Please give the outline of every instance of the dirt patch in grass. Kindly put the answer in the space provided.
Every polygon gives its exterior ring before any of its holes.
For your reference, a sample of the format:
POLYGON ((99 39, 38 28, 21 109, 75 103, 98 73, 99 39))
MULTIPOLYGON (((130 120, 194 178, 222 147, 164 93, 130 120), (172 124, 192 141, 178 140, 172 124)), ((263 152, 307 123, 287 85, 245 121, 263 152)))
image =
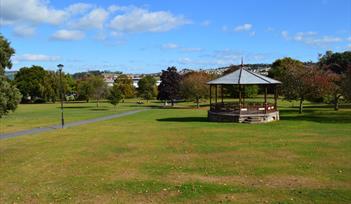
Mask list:
POLYGON ((222 185, 236 185, 261 188, 261 187, 274 188, 288 188, 286 189, 295 188, 311 188, 315 189, 324 188, 350 188, 351 185, 343 182, 336 182, 334 181, 330 182, 317 180, 317 179, 300 176, 281 175, 277 176, 265 176, 261 177, 249 176, 216 176, 208 175, 208 176, 196 174, 176 173, 178 174, 170 174, 164 178, 170 182, 180 183, 197 181, 201 182, 214 183, 222 185))

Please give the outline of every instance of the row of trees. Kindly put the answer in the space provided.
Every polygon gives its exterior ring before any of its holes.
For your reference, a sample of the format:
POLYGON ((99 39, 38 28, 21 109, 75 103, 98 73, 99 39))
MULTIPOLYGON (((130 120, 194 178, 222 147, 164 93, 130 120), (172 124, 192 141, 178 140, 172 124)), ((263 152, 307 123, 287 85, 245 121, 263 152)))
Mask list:
POLYGON ((303 109, 303 102, 306 100, 322 102, 333 103, 335 111, 339 109, 339 104, 341 97, 345 100, 351 100, 351 82, 351 52, 347 51, 342 53, 334 53, 329 51, 319 57, 319 62, 315 64, 311 63, 305 64, 303 62, 290 58, 285 58, 277 60, 273 63, 272 68, 269 73, 270 77, 272 77, 282 81, 281 92, 285 99, 290 101, 295 100, 299 100, 299 112, 302 113, 303 109))

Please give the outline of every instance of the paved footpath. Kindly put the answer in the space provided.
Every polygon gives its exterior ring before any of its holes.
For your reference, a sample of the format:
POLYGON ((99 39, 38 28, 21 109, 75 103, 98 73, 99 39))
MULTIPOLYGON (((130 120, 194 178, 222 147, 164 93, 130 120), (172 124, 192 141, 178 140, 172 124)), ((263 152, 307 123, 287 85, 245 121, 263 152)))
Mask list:
MULTIPOLYGON (((131 115, 136 113, 148 110, 149 109, 142 109, 140 110, 135 110, 124 112, 117 114, 107 116, 91 119, 84 120, 73 122, 72 122, 65 124, 64 128, 77 126, 107 120, 118 118, 125 116, 131 115)), ((0 139, 10 138, 20 136, 31 134, 40 133, 57 129, 61 129, 61 125, 51 125, 53 126, 35 128, 27 130, 10 133, 0 134, 0 139)))

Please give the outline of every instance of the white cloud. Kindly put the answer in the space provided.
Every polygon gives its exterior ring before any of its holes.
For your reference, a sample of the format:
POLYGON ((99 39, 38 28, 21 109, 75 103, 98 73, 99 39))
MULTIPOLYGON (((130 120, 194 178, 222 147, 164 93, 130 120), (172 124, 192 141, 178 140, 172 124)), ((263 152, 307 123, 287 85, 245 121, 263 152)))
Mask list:
POLYGON ((162 47, 162 48, 167 49, 175 49, 179 48, 179 45, 178 45, 174 43, 165 43, 167 44, 163 44, 162 47))
POLYGON ((15 36, 22 37, 29 37, 34 35, 35 33, 35 29, 34 27, 22 25, 23 26, 17 26, 13 29, 13 33, 15 36))
POLYGON ((251 30, 253 26, 251 25, 253 24, 245 23, 247 24, 240 25, 236 27, 235 27, 234 31, 237 32, 242 32, 251 30))
POLYGON ((71 5, 66 8, 66 12, 67 10, 71 15, 82 14, 86 12, 93 7, 93 5, 84 3, 76 3, 71 5))
POLYGON ((301 42, 308 45, 319 46, 324 46, 329 45, 335 43, 341 42, 345 41, 343 39, 339 37, 329 36, 318 36, 318 33, 316 32, 311 31, 307 32, 299 32, 293 35, 288 35, 290 34, 286 31, 282 31, 282 33, 281 33, 284 39, 288 40, 292 40, 297 42, 301 42))
POLYGON ((0 13, 1 13, 0 20, 3 24, 12 24, 16 22, 42 23, 57 24, 61 23, 66 19, 67 15, 65 11, 55 9, 49 6, 47 1, 37 0, 1 0, 0 13))
POLYGON ((163 11, 151 12, 147 10, 139 8, 136 8, 123 14, 118 15, 114 17, 110 23, 110 28, 111 28, 117 31, 124 32, 165 32, 173 29, 182 25, 191 23, 190 21, 182 16, 176 16, 171 13, 167 11, 163 11))
POLYGON ((175 43, 167 43, 160 46, 164 49, 168 49, 177 50, 183 52, 199 52, 204 50, 202 48, 190 47, 184 47, 179 45, 175 43))
POLYGON ((14 60, 19 61, 56 61, 60 59, 60 57, 58 56, 51 56, 40 54, 22 54, 24 55, 16 56, 14 59, 14 60))
POLYGON ((79 40, 84 38, 85 36, 85 35, 82 31, 76 30, 69 30, 61 29, 63 30, 59 30, 52 35, 52 39, 59 40, 71 41, 72 40, 79 40))
POLYGON ((351 36, 347 38, 346 37, 346 41, 347 41, 351 42, 351 36))
POLYGON ((102 29, 105 21, 107 18, 109 14, 105 9, 99 8, 97 8, 90 11, 90 12, 81 18, 76 21, 74 21, 70 23, 73 28, 83 29, 87 29, 92 28, 102 29))

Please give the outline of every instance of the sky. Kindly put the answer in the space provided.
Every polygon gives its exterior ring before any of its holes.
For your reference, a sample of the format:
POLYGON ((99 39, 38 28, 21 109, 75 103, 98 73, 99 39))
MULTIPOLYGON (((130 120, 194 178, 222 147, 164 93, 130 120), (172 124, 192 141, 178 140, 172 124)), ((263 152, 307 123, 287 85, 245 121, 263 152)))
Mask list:
POLYGON ((103 0, 78 1, 74 0, 0 0, 0 31, 16 50, 16 54, 12 58, 14 71, 26 66, 39 65, 50 70, 57 70, 56 64, 64 64, 64 71, 71 73, 93 70, 121 71, 125 73, 154 73, 173 65, 180 69, 184 68, 201 69, 221 67, 240 63, 242 57, 245 63, 271 63, 281 57, 290 57, 303 61, 318 61, 318 53, 325 53, 328 49, 338 53, 351 49, 351 0, 241 0, 218 0, 214 1, 194 0, 103 0))

